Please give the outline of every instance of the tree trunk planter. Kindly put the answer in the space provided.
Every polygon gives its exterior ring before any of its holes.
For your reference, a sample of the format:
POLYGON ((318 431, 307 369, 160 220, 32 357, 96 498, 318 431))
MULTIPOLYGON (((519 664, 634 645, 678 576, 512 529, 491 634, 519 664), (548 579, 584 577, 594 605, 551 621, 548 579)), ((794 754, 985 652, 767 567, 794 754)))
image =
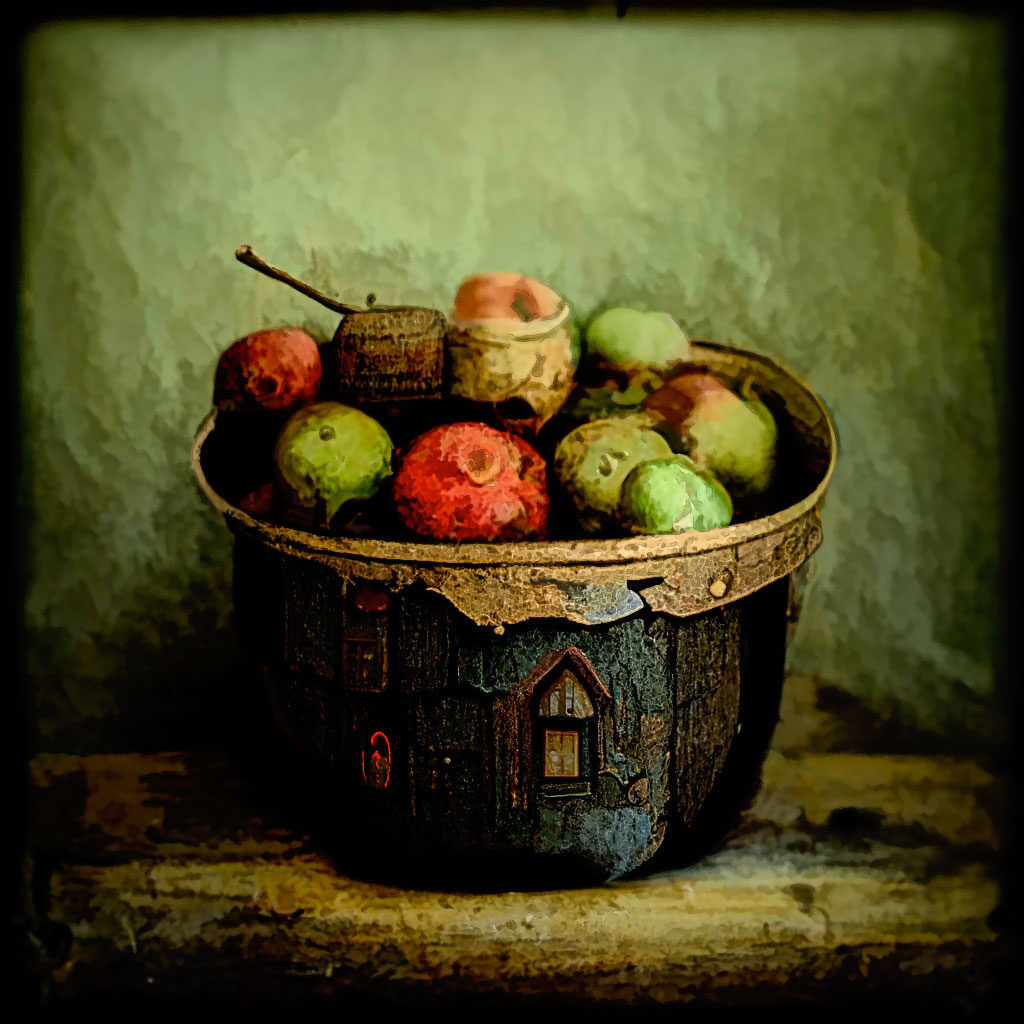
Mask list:
POLYGON ((753 793, 778 712, 788 633, 795 619, 804 564, 821 542, 820 510, 837 452, 829 415, 814 394, 769 358, 717 344, 699 343, 708 368, 736 381, 751 374, 779 424, 781 445, 774 514, 714 531, 668 536, 461 545, 325 536, 258 521, 234 506, 221 492, 215 447, 216 413, 206 418, 193 445, 193 468, 201 488, 234 533, 235 611, 243 652, 266 686, 277 722, 316 785, 319 833, 334 839, 347 862, 383 877, 397 869, 419 882, 501 887, 587 883, 623 875, 660 854, 657 863, 678 864, 704 853, 753 793))

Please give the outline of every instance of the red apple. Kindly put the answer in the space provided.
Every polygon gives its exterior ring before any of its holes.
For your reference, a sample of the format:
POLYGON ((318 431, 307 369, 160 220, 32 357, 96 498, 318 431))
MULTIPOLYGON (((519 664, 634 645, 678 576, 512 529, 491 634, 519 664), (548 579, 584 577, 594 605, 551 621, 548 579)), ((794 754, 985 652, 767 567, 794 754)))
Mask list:
POLYGON ((237 340, 221 354, 216 370, 213 401, 218 410, 234 412, 268 411, 287 412, 316 400, 320 389, 322 369, 318 345, 309 334, 294 326, 259 331, 237 340))
POLYGON ((238 507, 255 518, 269 520, 274 519, 280 503, 273 483, 268 483, 251 492, 238 502, 238 507))
POLYGON ((394 482, 394 496, 397 513, 406 527, 419 535, 445 541, 518 541, 541 536, 546 528, 549 500, 546 490, 546 465, 539 453, 518 436, 477 423, 459 423, 437 427, 417 437, 405 453, 394 482))

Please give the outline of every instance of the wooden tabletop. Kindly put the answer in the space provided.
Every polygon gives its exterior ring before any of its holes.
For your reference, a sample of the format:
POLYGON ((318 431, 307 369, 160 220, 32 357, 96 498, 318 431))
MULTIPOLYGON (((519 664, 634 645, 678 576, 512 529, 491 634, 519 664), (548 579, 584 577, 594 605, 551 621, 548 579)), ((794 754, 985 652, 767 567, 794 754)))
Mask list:
POLYGON ((986 1000, 1012 951, 1001 925, 997 821, 1006 787, 975 758, 925 753, 883 754, 821 748, 821 728, 802 731, 800 749, 793 747, 792 716, 778 729, 759 795, 720 849, 700 863, 587 889, 479 894, 413 891, 345 877, 311 838, 269 809, 235 761, 221 753, 39 755, 31 764, 34 798, 31 844, 35 904, 31 911, 43 988, 50 1003, 116 996, 285 1000, 327 997, 410 1003, 424 1001, 513 1006, 560 1000, 583 1006, 826 1004, 875 999, 986 1000))

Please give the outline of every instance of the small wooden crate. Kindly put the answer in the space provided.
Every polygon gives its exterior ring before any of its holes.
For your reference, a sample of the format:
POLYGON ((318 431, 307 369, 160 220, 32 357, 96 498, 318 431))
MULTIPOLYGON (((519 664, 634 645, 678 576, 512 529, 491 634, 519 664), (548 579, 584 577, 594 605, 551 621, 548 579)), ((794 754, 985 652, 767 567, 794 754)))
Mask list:
POLYGON ((218 468, 208 454, 217 414, 207 417, 193 444, 193 467, 201 488, 234 533, 235 613, 243 650, 267 691, 281 730, 317 781, 320 834, 334 839, 349 861, 380 874, 403 868, 419 881, 507 886, 585 883, 621 876, 655 857, 679 863, 702 854, 752 795, 778 713, 787 638, 798 607, 798 579, 821 539, 820 509, 837 455, 833 426, 819 399, 782 367, 762 355, 703 341, 694 348, 709 369, 734 384, 750 377, 780 426, 780 464, 774 514, 717 530, 668 536, 457 545, 321 535, 258 521, 228 502, 215 486, 218 468))

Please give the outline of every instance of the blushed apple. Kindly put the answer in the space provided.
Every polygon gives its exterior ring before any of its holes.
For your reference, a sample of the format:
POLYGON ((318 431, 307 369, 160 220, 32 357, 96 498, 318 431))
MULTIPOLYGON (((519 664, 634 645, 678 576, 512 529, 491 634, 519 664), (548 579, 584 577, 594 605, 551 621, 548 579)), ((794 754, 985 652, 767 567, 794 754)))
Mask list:
POLYGON ((645 409, 661 417, 668 430, 674 448, 690 456, 699 467, 709 469, 730 492, 734 499, 762 494, 771 483, 776 457, 777 428, 771 413, 754 394, 748 382, 745 388, 745 398, 741 398, 713 375, 702 371, 692 371, 673 377, 643 401, 645 409))
POLYGON ((457 291, 452 315, 459 320, 466 322, 491 321, 518 321, 525 322, 552 317, 564 307, 564 301, 553 289, 539 281, 521 274, 506 272, 492 272, 471 275, 462 281, 457 291))

